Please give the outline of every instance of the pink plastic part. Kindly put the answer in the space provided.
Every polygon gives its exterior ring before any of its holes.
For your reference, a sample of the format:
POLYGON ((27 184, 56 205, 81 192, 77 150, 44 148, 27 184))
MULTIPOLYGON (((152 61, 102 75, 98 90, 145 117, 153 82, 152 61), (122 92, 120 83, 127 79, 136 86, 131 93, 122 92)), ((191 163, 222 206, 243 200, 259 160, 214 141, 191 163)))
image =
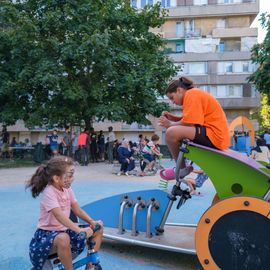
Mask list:
POLYGON ((171 168, 167 168, 160 171, 160 177, 165 180, 169 181, 170 180, 174 180, 175 178, 175 168, 173 167, 171 168))

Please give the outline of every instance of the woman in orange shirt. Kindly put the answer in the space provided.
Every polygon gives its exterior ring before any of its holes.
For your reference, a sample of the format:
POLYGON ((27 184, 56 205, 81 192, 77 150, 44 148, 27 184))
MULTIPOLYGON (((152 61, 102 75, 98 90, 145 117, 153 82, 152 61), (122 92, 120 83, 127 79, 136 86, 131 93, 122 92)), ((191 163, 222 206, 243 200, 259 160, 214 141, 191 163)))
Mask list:
POLYGON ((184 77, 180 77, 179 80, 175 80, 171 81, 166 90, 167 97, 176 105, 182 106, 183 110, 183 113, 181 117, 172 114, 168 112, 163 112, 159 119, 159 125, 167 128, 166 135, 167 144, 172 155, 175 160, 177 159, 179 151, 179 147, 183 139, 188 139, 198 144, 222 150, 228 149, 230 140, 228 123, 224 112, 218 101, 211 95, 207 92, 197 88, 195 88, 192 81, 184 77))

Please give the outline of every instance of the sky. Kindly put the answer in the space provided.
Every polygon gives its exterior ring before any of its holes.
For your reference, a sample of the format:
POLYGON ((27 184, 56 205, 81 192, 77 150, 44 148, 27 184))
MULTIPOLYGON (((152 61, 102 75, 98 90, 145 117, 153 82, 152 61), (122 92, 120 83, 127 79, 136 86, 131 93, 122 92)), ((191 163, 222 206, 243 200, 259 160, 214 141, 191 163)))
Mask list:
POLYGON ((256 18, 252 25, 252 27, 258 27, 258 41, 260 44, 263 40, 265 36, 266 32, 266 30, 261 27, 259 20, 260 14, 266 12, 270 14, 270 1, 268 0, 260 0, 260 12, 256 18))

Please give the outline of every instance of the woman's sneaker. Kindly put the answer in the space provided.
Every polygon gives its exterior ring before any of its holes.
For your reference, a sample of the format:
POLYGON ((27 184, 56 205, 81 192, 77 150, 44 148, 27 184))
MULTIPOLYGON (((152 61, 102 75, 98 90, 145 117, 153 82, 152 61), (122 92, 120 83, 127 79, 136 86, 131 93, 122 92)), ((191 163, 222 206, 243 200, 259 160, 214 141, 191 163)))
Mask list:
POLYGON ((125 172, 125 175, 128 176, 129 176, 128 172, 125 172))

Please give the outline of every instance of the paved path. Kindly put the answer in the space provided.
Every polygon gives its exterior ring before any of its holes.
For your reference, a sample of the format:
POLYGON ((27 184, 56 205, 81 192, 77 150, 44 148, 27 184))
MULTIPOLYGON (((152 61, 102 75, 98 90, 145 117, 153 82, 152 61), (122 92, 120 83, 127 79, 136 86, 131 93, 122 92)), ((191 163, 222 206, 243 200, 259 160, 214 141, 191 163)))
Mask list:
MULTIPOLYGON (((32 199, 29 191, 25 191, 24 184, 27 179, 33 174, 36 168, 20 168, 16 169, 0 169, 0 202, 1 208, 0 212, 1 220, 0 233, 1 237, 0 246, 0 270, 30 270, 30 265, 28 257, 28 245, 32 235, 35 230, 39 212, 39 199, 32 199)), ((107 240, 104 242, 101 253, 102 266, 104 270, 123 270, 127 269, 134 270, 141 269, 150 270, 169 269, 173 270, 192 269, 200 269, 196 256, 168 252, 122 244, 107 240)), ((158 187, 159 177, 155 176, 148 177, 118 176, 112 174, 112 166, 108 164, 99 163, 97 164, 91 164, 87 167, 76 167, 75 180, 73 184, 73 188, 80 204, 83 205, 92 201, 116 194, 143 189, 152 189, 158 187)), ((214 193, 213 187, 210 182, 207 182, 201 190, 205 197, 195 197, 187 202, 180 210, 176 210, 174 206, 168 220, 170 222, 196 223, 203 212, 209 206, 214 193)))

